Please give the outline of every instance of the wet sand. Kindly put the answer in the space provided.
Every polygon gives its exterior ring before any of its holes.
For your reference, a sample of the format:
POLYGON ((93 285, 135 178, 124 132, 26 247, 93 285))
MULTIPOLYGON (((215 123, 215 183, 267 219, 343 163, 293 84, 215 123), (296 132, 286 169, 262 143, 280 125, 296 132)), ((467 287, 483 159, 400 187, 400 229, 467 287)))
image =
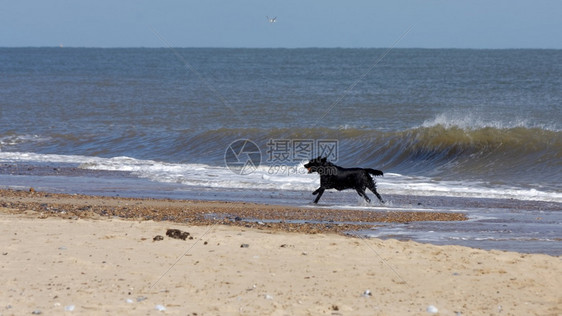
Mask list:
POLYGON ((85 218, 116 217, 124 219, 164 221, 197 225, 217 224, 306 233, 344 233, 348 231, 369 228, 377 223, 390 222, 406 223, 416 221, 455 221, 466 220, 466 215, 459 213, 427 212, 366 211, 287 206, 237 202, 202 201, 161 199, 148 199, 60 194, 38 192, 32 191, 12 190, 0 190, 0 206, 20 212, 30 210, 40 213, 42 217, 85 218))
POLYGON ((337 218, 337 211, 354 220, 421 220, 425 218, 455 220, 442 214, 418 212, 410 214, 378 214, 376 218, 361 218, 361 213, 338 210, 312 210, 281 206, 238 203, 108 198, 4 190, 0 193, 1 273, 0 299, 3 315, 74 313, 89 314, 256 315, 426 315, 434 311, 444 315, 560 315, 562 311, 562 262, 561 258, 546 255, 480 250, 457 246, 437 246, 407 241, 353 238, 336 234, 345 228, 331 228, 326 224, 293 225, 283 224, 275 225, 246 222, 235 217, 250 218, 262 214, 262 219, 278 216, 307 220, 337 218), (168 228, 190 233, 185 240, 172 238, 166 234, 168 228), (211 212, 219 220, 209 218, 211 212))

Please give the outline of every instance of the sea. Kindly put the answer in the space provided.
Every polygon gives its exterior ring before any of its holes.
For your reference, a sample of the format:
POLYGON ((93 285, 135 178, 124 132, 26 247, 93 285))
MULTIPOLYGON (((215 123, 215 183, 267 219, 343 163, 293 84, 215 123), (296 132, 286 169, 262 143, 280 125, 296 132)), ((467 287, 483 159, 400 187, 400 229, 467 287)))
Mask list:
POLYGON ((459 212, 468 215, 469 221, 452 222, 373 223, 364 230, 348 233, 362 236, 468 246, 478 248, 562 256, 562 50, 389 49, 302 48, 298 49, 162 48, 29 48, 0 48, 0 188, 21 189, 114 196, 256 202, 318 208, 360 209, 369 212, 419 211, 459 212), (319 155, 342 167, 366 167, 382 170, 385 176, 377 178, 378 191, 387 203, 381 205, 370 191, 366 193, 374 200, 369 205, 353 191, 327 191, 316 206, 311 194, 319 185, 318 174, 308 174, 302 164, 319 155))

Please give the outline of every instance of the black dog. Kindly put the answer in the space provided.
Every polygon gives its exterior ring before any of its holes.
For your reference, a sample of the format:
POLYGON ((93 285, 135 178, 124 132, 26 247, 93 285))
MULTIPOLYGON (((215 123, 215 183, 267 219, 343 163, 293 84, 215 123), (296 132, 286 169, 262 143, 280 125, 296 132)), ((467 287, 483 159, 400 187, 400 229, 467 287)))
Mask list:
POLYGON ((309 161, 309 162, 303 166, 308 170, 308 173, 318 172, 320 176, 320 187, 311 194, 318 195, 313 203, 317 203, 326 189, 336 189, 340 191, 346 189, 355 189, 360 196, 370 203, 370 200, 366 194, 364 189, 368 188, 373 192, 382 203, 384 203, 381 196, 377 193, 375 183, 371 175, 378 176, 383 176, 383 171, 367 168, 343 168, 335 165, 327 161, 327 158, 318 157, 309 161))

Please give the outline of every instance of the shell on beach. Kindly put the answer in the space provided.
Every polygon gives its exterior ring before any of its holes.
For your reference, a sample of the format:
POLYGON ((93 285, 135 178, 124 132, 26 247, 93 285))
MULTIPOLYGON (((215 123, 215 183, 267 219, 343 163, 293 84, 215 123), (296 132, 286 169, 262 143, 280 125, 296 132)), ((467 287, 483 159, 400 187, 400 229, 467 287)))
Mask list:
POLYGON ((433 314, 438 313, 438 308, 432 305, 429 305, 426 310, 428 313, 432 313, 433 314))

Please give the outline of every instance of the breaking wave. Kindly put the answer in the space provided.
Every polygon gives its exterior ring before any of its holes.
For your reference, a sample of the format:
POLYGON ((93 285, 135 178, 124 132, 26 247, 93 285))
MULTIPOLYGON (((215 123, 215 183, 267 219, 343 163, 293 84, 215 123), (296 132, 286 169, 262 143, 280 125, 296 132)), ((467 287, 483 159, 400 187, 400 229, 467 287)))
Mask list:
MULTIPOLYGON (((560 191, 559 176, 562 172, 562 132, 548 128, 520 126, 504 127, 487 124, 480 126, 433 122, 417 127, 400 131, 385 131, 350 127, 342 128, 311 128, 271 129, 249 128, 233 129, 223 128, 204 131, 185 130, 172 135, 152 134, 132 135, 112 135, 107 139, 87 140, 56 135, 35 136, 0 135, 0 145, 3 152, 34 152, 39 154, 53 152, 68 155, 98 156, 107 158, 125 156, 168 163, 197 164, 223 167, 225 151, 232 142, 238 139, 250 139, 260 147, 263 164, 272 163, 268 160, 271 149, 271 140, 337 140, 336 164, 344 166, 355 166, 370 167, 389 172, 413 176, 423 176, 449 180, 472 181, 523 186, 531 184, 535 187, 546 186, 549 190, 560 191)), ((301 164, 302 160, 290 161, 294 165, 301 164)))

